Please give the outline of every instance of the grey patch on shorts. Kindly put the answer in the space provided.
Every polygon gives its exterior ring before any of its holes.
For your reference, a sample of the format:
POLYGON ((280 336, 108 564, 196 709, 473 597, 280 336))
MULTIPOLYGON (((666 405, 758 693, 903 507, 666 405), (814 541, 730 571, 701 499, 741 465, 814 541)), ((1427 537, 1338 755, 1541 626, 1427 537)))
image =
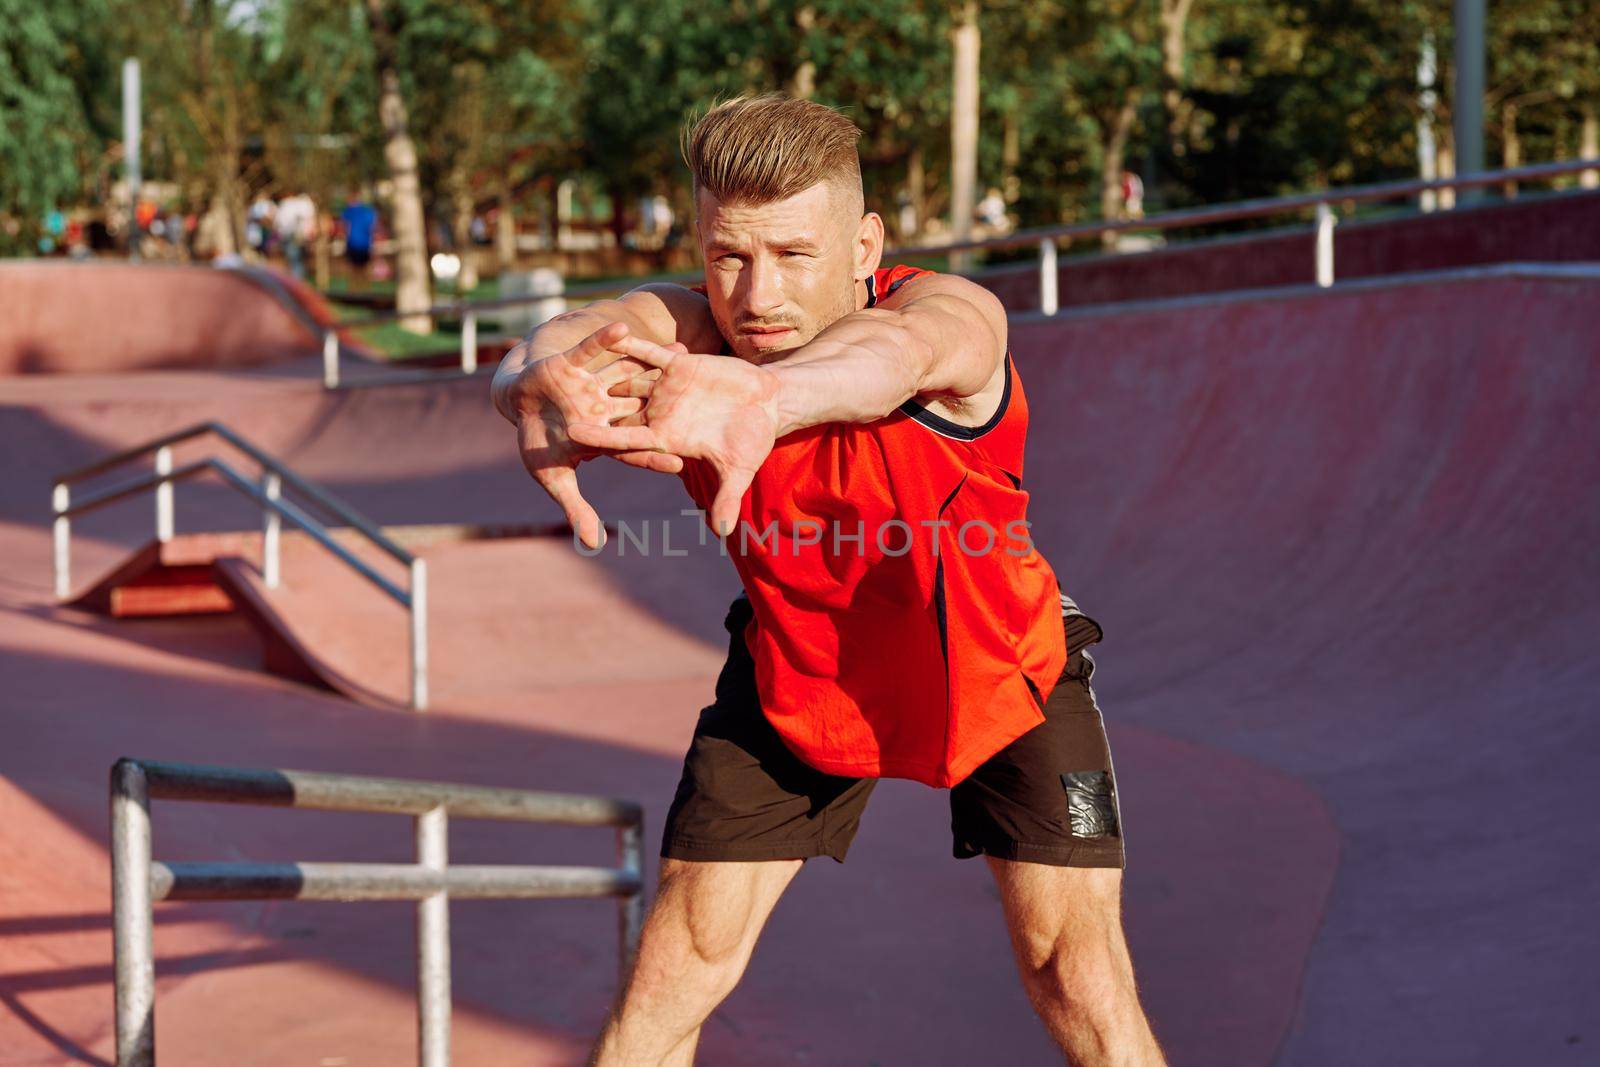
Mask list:
POLYGON ((1074 837, 1092 839, 1116 836, 1118 832, 1118 823, 1110 776, 1104 770, 1062 773, 1060 776, 1067 795, 1071 832, 1074 837))

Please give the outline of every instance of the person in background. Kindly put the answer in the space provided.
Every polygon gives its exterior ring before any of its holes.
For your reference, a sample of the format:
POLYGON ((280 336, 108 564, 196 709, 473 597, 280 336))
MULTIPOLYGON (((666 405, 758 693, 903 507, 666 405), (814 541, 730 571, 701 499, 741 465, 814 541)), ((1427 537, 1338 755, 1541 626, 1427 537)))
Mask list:
POLYGON ((345 248, 345 257, 352 270, 352 282, 365 283, 378 219, 377 212, 362 191, 358 191, 343 208, 340 220, 343 232, 345 248))
POLYGON ((305 249, 307 241, 315 234, 316 206, 310 197, 302 191, 297 190, 278 204, 274 230, 283 248, 288 269, 293 276, 302 281, 305 277, 305 249))

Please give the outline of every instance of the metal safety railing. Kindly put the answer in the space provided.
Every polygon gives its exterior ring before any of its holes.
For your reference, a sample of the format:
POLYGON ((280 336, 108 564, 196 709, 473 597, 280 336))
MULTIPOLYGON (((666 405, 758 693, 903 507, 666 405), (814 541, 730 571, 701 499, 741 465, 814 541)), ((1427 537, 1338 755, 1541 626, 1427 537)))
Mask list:
POLYGON ((55 477, 52 492, 54 589, 58 599, 67 599, 71 588, 71 527, 74 518, 136 494, 155 490, 157 540, 166 543, 175 535, 174 483, 209 471, 218 474, 226 484, 263 507, 262 577, 269 589, 280 585, 281 526, 285 518, 402 606, 409 612, 410 670, 410 707, 420 711, 428 707, 427 573, 425 561, 414 556, 345 503, 292 471, 285 465, 220 423, 208 421, 117 453, 55 477), (323 522, 283 495, 286 485, 342 522, 409 570, 409 588, 401 588, 337 540, 323 522), (172 446, 205 435, 216 436, 261 466, 260 482, 254 482, 223 460, 211 457, 174 468, 172 446), (155 472, 112 485, 74 500, 72 486, 153 453, 155 472))
POLYGON ((155 965, 153 939, 153 902, 163 900, 417 900, 417 953, 418 1039, 420 1067, 447 1067, 450 1061, 451 983, 449 899, 618 898, 619 969, 625 975, 638 942, 642 919, 642 808, 635 802, 617 799, 349 775, 192 765, 122 758, 111 768, 112 882, 116 1067, 153 1067, 155 1060, 155 965), (345 863, 166 863, 153 860, 150 808, 151 799, 211 802, 410 815, 414 818, 417 861, 413 864, 345 863), (565 866, 449 865, 448 825, 450 817, 617 827, 617 868, 565 866))
MULTIPOLYGON (((1033 246, 1038 248, 1040 311, 1049 316, 1059 312, 1059 245, 1121 231, 1167 231, 1309 211, 1314 215, 1315 236, 1313 258, 1314 276, 1319 287, 1332 286, 1335 272, 1334 234, 1340 206, 1391 201, 1450 190, 1472 190, 1500 184, 1513 188, 1517 183, 1546 181, 1574 174, 1600 174, 1600 159, 1579 159, 1429 180, 1408 180, 1343 187, 1279 197, 1254 199, 1160 213, 1135 219, 1102 220, 1025 229, 997 237, 889 249, 885 257, 928 257, 1033 246)), ((488 311, 537 303, 552 297, 548 294, 440 304, 420 312, 381 311, 363 319, 342 321, 340 328, 360 327, 412 317, 455 317, 461 320, 461 372, 474 373, 477 368, 478 315, 488 311)), ((567 286, 557 297, 601 296, 623 292, 644 280, 620 280, 567 286)), ((331 389, 339 384, 339 342, 335 327, 324 330, 324 384, 331 389)), ((652 282, 679 282, 701 279, 696 272, 650 277, 652 282)))
POLYGON ((1411 180, 1342 187, 1308 193, 1171 211, 1134 219, 1103 220, 1020 230, 1005 236, 898 250, 899 255, 935 255, 1036 246, 1039 251, 1040 312, 1051 316, 1059 311, 1058 276, 1058 250, 1060 243, 1122 231, 1165 231, 1288 214, 1311 210, 1315 217, 1314 276, 1319 287, 1332 286, 1335 273, 1334 232, 1340 206, 1405 199, 1430 192, 1477 189, 1498 184, 1543 181, 1585 172, 1600 172, 1600 159, 1581 159, 1431 180, 1411 180))

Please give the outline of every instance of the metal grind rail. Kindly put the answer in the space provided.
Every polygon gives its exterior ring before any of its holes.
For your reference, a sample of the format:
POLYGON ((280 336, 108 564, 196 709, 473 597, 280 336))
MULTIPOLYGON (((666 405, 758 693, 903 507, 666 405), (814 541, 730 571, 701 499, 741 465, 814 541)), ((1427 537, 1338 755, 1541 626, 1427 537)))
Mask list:
MULTIPOLYGON (((1058 255, 1060 243, 1120 231, 1166 231, 1313 210, 1315 218, 1314 271, 1318 286, 1332 286, 1335 273, 1334 233, 1339 206, 1392 201, 1445 190, 1473 190, 1499 184, 1546 181, 1583 172, 1600 172, 1600 159, 1579 159, 1429 180, 1408 180, 1333 188, 1321 191, 1177 210, 1135 219, 1104 220, 1020 230, 1001 237, 888 250, 886 257, 924 257, 1038 246, 1040 311, 1048 316, 1059 312, 1058 255)), ((555 293, 440 304, 420 312, 381 311, 364 318, 340 322, 338 327, 357 328, 419 316, 459 319, 462 323, 460 374, 477 372, 478 316, 485 312, 537 303, 555 297, 589 297, 620 293, 644 281, 620 281, 583 283, 555 293)), ((323 334, 324 386, 334 388, 340 384, 340 350, 336 327, 329 326, 323 334)), ((657 283, 700 280, 699 272, 650 278, 657 283)), ((405 372, 407 381, 439 376, 439 372, 405 372)))
POLYGON ((339 774, 194 765, 122 758, 112 767, 110 778, 116 1067, 155 1067, 155 978, 152 907, 158 900, 417 900, 417 986, 420 1067, 447 1067, 450 1061, 451 979, 448 907, 450 899, 554 899, 614 897, 618 900, 619 968, 624 976, 637 945, 642 919, 642 809, 637 803, 621 799, 339 774), (417 861, 413 864, 349 863, 165 863, 153 860, 150 808, 153 799, 411 815, 414 819, 417 861), (450 817, 610 827, 617 829, 618 867, 451 865, 448 860, 448 826, 450 817))
POLYGON ((262 577, 268 588, 277 588, 280 581, 280 550, 282 519, 288 520, 409 611, 410 673, 410 707, 421 712, 428 707, 427 575, 425 562, 406 550, 347 504, 292 471, 287 466, 220 423, 207 421, 112 455, 56 477, 52 489, 54 590, 59 600, 71 595, 71 523, 75 517, 152 489, 156 498, 156 539, 164 544, 174 536, 174 483, 208 472, 218 474, 224 483, 263 507, 262 577), (409 588, 400 587, 338 541, 322 521, 283 495, 286 486, 351 528, 409 570, 409 588), (181 442, 207 435, 215 436, 253 460, 262 469, 259 482, 251 480, 224 460, 211 457, 174 468, 172 448, 181 442), (72 486, 154 453, 154 473, 117 483, 73 500, 72 486))

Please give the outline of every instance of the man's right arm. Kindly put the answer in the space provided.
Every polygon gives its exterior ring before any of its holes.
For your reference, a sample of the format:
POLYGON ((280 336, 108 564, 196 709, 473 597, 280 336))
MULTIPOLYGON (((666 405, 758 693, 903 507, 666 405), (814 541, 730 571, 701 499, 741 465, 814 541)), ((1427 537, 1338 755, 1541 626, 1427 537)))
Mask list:
MULTIPOLYGON (((720 350, 723 343, 704 296, 672 283, 651 283, 633 290, 618 298, 598 301, 564 313, 536 327, 530 335, 507 353, 497 370, 491 386, 491 401, 498 412, 515 425, 519 420, 518 389, 527 368, 542 359, 568 351, 605 326, 615 322, 624 324, 630 334, 663 345, 679 342, 692 352, 712 352, 720 350)), ((640 364, 638 370, 648 371, 650 367, 640 364)))

